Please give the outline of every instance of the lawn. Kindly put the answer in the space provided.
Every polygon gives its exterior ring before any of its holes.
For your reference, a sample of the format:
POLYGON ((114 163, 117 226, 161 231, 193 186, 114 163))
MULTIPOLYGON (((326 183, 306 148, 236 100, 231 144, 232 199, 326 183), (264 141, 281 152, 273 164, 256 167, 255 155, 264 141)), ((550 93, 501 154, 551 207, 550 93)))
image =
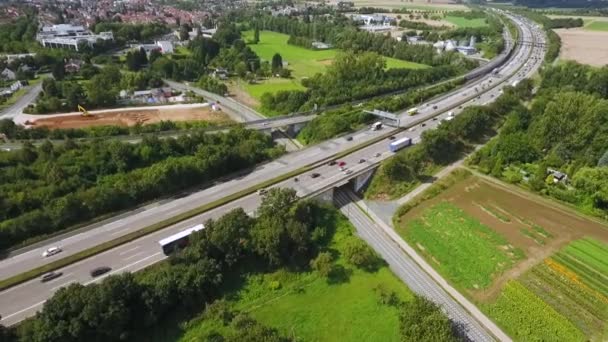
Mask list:
POLYGON ((495 276, 508 269, 518 260, 523 257, 523 251, 513 248, 504 237, 451 203, 441 202, 426 209, 416 219, 401 225, 398 230, 403 237, 422 254, 426 256, 434 267, 447 278, 459 287, 469 289, 481 289, 489 286, 495 276))
POLYGON ((588 30, 599 31, 608 31, 608 21, 602 21, 596 20, 585 26, 583 27, 588 30))
POLYGON ((478 27, 487 26, 487 25, 484 18, 467 19, 463 17, 459 17, 447 15, 443 19, 461 28, 464 27, 473 27, 471 28, 478 27))
MULTIPOLYGON (((336 229, 329 246, 330 251, 338 257, 336 263, 344 267, 346 276, 338 281, 329 281, 315 273, 281 270, 271 273, 251 275, 240 289, 226 298, 233 309, 248 313, 263 324, 276 328, 285 336, 296 337, 298 341, 400 341, 397 309, 379 302, 380 292, 394 292, 403 300, 409 300, 413 294, 385 265, 373 273, 351 268, 339 257, 348 239, 359 239, 353 233, 353 228, 346 218, 337 214, 332 224, 336 229)), ((180 341, 185 342, 205 340, 213 331, 220 331, 227 328, 217 321, 207 319, 192 322, 180 341)))
MULTIPOLYGON (((274 54, 278 53, 281 55, 284 62, 288 63, 287 67, 292 71, 293 79, 271 79, 255 85, 246 85, 244 88, 255 98, 259 100, 265 92, 275 92, 281 90, 289 90, 306 89, 300 84, 301 78, 310 77, 316 74, 325 72, 326 68, 332 62, 339 50, 335 49, 325 50, 312 50, 288 44, 289 35, 268 31, 260 31, 260 42, 256 44, 249 44, 250 48, 263 60, 267 61, 271 61, 274 54)), ((385 57, 387 68, 401 68, 418 69, 430 67, 426 65, 385 57)), ((253 31, 247 31, 242 33, 245 41, 250 41, 253 37, 253 31)))

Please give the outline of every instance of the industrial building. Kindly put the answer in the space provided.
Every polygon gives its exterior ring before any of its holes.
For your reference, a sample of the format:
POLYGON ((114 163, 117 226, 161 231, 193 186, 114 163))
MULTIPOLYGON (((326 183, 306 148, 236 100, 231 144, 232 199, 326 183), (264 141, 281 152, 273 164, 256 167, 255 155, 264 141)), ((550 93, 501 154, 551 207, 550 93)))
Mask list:
POLYGON ((94 34, 80 25, 64 24, 58 24, 56 25, 44 26, 38 34, 36 38, 44 47, 55 48, 63 48, 72 49, 78 51, 80 45, 85 44, 92 47, 98 40, 113 40, 114 38, 112 32, 101 32, 98 34, 94 34))

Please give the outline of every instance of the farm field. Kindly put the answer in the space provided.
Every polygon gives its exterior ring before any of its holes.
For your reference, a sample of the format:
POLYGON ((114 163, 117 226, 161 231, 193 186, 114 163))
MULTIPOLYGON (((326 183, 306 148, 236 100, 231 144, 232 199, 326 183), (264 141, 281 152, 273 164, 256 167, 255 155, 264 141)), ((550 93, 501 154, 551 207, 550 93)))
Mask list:
POLYGON ((459 17, 447 15, 442 19, 453 24, 458 27, 468 27, 472 28, 485 26, 487 25, 485 21, 486 20, 482 18, 468 19, 463 17, 459 17))
MULTIPOLYGON (((416 10, 432 10, 451 11, 462 10, 466 11, 470 9, 463 4, 455 4, 448 0, 442 0, 431 3, 424 1, 404 2, 400 0, 355 0, 354 3, 356 7, 372 7, 394 9, 399 9, 404 8, 416 10)), ((337 3, 338 1, 333 2, 337 3)))
POLYGON ((599 43, 608 41, 608 31, 588 30, 585 28, 577 28, 573 29, 559 29, 553 30, 558 34, 562 41, 562 45, 559 56, 560 60, 574 60, 580 63, 599 67, 608 64, 608 45, 599 43))
MULTIPOLYGON (((395 292, 400 299, 406 301, 412 298, 411 291, 384 265, 373 273, 351 268, 339 255, 349 239, 359 239, 352 234, 354 230, 346 218, 340 215, 336 219, 337 228, 330 244, 330 250, 338 256, 337 263, 345 268, 345 279, 331 281, 309 272, 293 272, 282 270, 271 273, 252 275, 245 280, 244 285, 226 298, 231 308, 239 312, 246 312, 261 323, 277 329, 285 336, 297 336, 297 340, 310 341, 400 341, 397 308, 379 303, 380 293, 395 292)), ((193 320, 188 324, 179 341, 184 342, 203 341, 214 331, 225 329, 217 320, 193 320)))
POLYGON ((396 230, 449 281, 470 297, 516 341, 546 340, 581 341, 588 339, 600 341, 608 339, 608 228, 603 224, 580 216, 569 210, 530 196, 522 191, 473 176, 448 188, 435 197, 423 202, 395 220, 396 230))
POLYGON ((583 27, 588 30, 599 31, 608 31, 608 21, 594 21, 587 24, 583 27))
MULTIPOLYGON (((262 94, 266 92, 275 92, 281 90, 304 89, 300 82, 302 78, 310 77, 318 73, 323 73, 328 65, 330 65, 336 54, 339 50, 334 49, 326 50, 312 50, 288 44, 289 35, 268 31, 260 31, 260 42, 257 44, 250 44, 251 49, 263 60, 270 61, 275 53, 281 54, 283 61, 288 63, 287 68, 292 70, 293 79, 275 79, 264 81, 258 84, 247 85, 243 88, 248 91, 250 95, 259 100, 262 94)), ((387 68, 410 68, 415 69, 429 67, 421 64, 389 58, 385 58, 387 63, 387 68)), ((245 41, 253 39, 253 31, 247 31, 243 33, 245 41)))

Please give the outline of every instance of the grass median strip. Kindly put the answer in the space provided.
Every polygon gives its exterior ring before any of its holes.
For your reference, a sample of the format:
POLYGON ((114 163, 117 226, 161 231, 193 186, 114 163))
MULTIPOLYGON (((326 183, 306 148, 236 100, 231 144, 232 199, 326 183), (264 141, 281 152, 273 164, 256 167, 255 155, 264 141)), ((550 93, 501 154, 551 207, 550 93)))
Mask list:
POLYGON ((29 280, 48 272, 61 268, 129 242, 200 214, 213 209, 250 194, 258 190, 280 182, 302 173, 306 172, 332 159, 340 158, 380 141, 398 132, 391 131, 368 141, 340 152, 330 157, 279 176, 212 202, 149 226, 142 229, 125 235, 45 265, 11 277, 0 281, 0 291, 1 291, 29 280))

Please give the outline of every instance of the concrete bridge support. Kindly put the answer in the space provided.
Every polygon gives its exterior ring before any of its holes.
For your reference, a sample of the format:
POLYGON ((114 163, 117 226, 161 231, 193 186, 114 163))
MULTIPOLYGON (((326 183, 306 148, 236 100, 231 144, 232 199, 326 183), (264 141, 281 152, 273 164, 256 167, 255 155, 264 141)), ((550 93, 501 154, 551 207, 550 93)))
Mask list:
POLYGON ((333 204, 334 200, 334 194, 335 188, 331 187, 331 188, 315 196, 314 195, 314 199, 318 200, 322 202, 326 202, 332 204, 333 204))
POLYGON ((291 125, 288 126, 286 132, 290 137, 295 138, 300 131, 306 126, 308 122, 302 122, 304 123, 299 123, 291 125))
POLYGON ((354 188, 355 192, 359 192, 369 181, 373 175, 376 169, 374 168, 368 171, 361 174, 354 178, 354 188))

